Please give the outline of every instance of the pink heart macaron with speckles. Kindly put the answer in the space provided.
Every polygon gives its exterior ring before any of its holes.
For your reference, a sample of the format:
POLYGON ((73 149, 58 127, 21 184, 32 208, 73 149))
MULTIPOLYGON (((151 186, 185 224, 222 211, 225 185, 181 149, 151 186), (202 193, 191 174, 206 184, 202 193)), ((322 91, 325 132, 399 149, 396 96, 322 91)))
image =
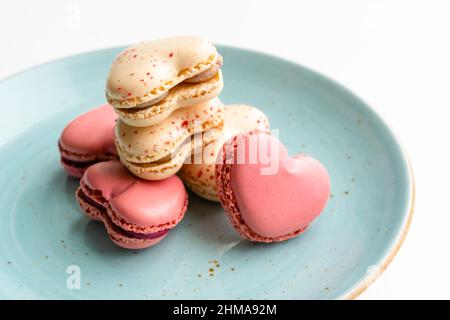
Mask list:
POLYGON ((186 191, 180 179, 176 175, 163 180, 154 181, 142 180, 130 174, 119 161, 105 161, 93 165, 88 168, 80 181, 80 186, 76 192, 76 196, 83 212, 92 219, 103 222, 110 238, 118 246, 129 249, 143 249, 154 245, 161 241, 182 219, 187 208, 188 199, 186 191))
POLYGON ((287 240, 302 233, 323 210, 327 202, 330 191, 330 180, 327 170, 318 160, 306 155, 289 156, 286 148, 277 138, 266 133, 255 131, 235 136, 224 145, 219 155, 219 160, 215 168, 218 197, 221 203, 227 213, 233 227, 245 238, 251 241, 262 242, 275 242, 287 240))
POLYGON ((115 137, 114 133, 114 129, 117 116, 113 109, 110 105, 106 104, 88 111, 70 122, 64 129, 59 140, 58 145, 61 156, 61 163, 64 169, 72 176, 77 178, 81 178, 85 170, 90 166, 98 162, 103 161, 118 159, 118 157, 114 141, 115 137))

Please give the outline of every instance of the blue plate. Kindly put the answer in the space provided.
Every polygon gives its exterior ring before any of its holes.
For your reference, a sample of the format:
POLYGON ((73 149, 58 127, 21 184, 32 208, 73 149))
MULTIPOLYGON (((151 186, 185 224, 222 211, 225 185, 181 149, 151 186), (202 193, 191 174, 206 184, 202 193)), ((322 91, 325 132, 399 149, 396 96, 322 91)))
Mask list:
POLYGON ((184 220, 165 240, 155 247, 140 251, 129 251, 117 247, 109 240, 102 224, 91 221, 81 214, 74 197, 77 181, 67 176, 60 166, 57 142, 60 133, 68 121, 88 109, 105 102, 104 89, 105 79, 113 58, 123 48, 115 48, 82 54, 42 65, 0 82, 0 94, 5 115, 0 120, 0 278, 0 296, 4 298, 72 298, 217 299, 304 299, 353 298, 368 286, 391 260, 406 234, 411 215, 413 196, 412 176, 406 157, 395 137, 385 124, 364 102, 336 83, 312 71, 291 62, 260 53, 220 45, 225 62, 224 69, 225 89, 221 97, 225 103, 244 103, 258 106, 269 116, 272 128, 280 128, 280 137, 292 154, 303 152, 318 158, 330 171, 332 182, 332 196, 324 212, 303 235, 283 243, 264 245, 243 241, 230 226, 220 205, 203 200, 190 193, 189 209, 184 220))

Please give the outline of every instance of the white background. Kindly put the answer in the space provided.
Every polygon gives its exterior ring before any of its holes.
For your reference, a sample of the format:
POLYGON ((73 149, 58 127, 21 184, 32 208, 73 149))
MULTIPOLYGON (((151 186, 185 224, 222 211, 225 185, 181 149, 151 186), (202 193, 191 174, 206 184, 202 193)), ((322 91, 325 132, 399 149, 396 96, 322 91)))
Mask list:
POLYGON ((416 209, 411 228, 403 247, 389 268, 360 298, 364 299, 403 298, 450 298, 450 205, 450 151, 450 1, 361 1, 281 1, 242 0, 204 1, 187 0, 131 1, 15 1, 3 2, 0 11, 0 78, 56 58, 95 49, 126 44, 168 35, 189 34, 202 35, 217 43, 234 45, 264 51, 293 60, 327 75, 348 87, 377 110, 396 131, 409 153, 415 173, 417 189, 416 209))

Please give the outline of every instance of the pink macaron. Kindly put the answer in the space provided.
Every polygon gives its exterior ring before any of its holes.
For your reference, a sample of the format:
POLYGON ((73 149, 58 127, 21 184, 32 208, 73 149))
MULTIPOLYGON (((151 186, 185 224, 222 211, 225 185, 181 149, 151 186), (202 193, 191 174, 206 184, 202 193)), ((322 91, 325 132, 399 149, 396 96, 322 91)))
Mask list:
POLYGON ((188 199, 187 193, 181 180, 176 175, 163 180, 154 181, 142 180, 130 174, 118 160, 99 162, 91 166, 86 170, 80 182, 80 186, 76 192, 76 196, 83 212, 92 219, 103 222, 112 241, 119 246, 128 249, 140 249, 149 247, 158 243, 181 221, 187 208, 188 199))
POLYGON ((114 141, 114 128, 117 116, 113 109, 110 105, 106 104, 88 111, 70 122, 65 128, 62 133, 58 144, 61 156, 61 163, 65 170, 73 177, 80 178, 88 167, 93 164, 102 161, 118 159, 117 153, 114 141))
POLYGON ((290 157, 285 146, 275 137, 269 134, 254 131, 235 136, 225 144, 219 154, 216 166, 216 180, 219 199, 226 212, 233 227, 245 238, 251 241, 262 242, 277 242, 286 240, 296 236, 303 232, 310 224, 324 209, 330 194, 330 180, 327 170, 320 162, 307 155, 298 155, 290 157))

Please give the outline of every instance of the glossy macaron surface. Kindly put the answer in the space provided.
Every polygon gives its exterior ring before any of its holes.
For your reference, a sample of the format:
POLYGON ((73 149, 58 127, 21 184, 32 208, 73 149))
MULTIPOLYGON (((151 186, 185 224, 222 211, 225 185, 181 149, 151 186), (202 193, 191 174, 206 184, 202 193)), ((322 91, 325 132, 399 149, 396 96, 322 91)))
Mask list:
POLYGON ((152 231, 161 230, 162 226, 166 224, 171 225, 172 221, 176 221, 182 212, 186 201, 186 192, 181 181, 177 176, 173 176, 167 179, 159 181, 148 181, 139 179, 130 174, 119 161, 110 161, 100 163, 90 167, 84 175, 83 180, 91 189, 100 191, 102 195, 109 203, 116 216, 126 224, 130 224, 139 228, 142 227, 152 231))
POLYGON ((306 155, 300 155, 290 158, 285 146, 275 137, 264 133, 241 134, 233 138, 229 144, 224 146, 225 151, 219 155, 226 163, 216 165, 216 175, 218 186, 219 199, 230 217, 232 223, 245 238, 254 241, 268 242, 285 240, 297 235, 304 230, 324 209, 330 193, 330 179, 326 170, 320 162, 306 155))
POLYGON ((179 36, 141 43, 128 48, 118 55, 114 61, 109 74, 106 86, 106 92, 109 103, 123 107, 133 107, 138 104, 154 99, 187 78, 194 76, 206 70, 215 64, 219 56, 215 47, 209 42, 201 38, 193 36, 179 36))
POLYGON ((62 148, 66 151, 84 155, 94 155, 104 153, 116 153, 116 149, 114 143, 114 127, 117 116, 113 109, 110 105, 106 104, 89 111, 71 121, 65 128, 62 133, 59 141, 62 148))

